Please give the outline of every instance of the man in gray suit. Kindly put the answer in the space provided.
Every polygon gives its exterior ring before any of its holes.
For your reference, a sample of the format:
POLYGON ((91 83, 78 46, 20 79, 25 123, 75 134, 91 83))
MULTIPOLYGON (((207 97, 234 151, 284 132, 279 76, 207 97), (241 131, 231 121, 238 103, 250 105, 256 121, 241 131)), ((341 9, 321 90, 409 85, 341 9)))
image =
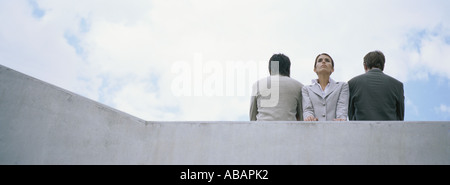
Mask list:
POLYGON ((402 82, 399 81, 383 73, 385 61, 385 55, 380 51, 371 51, 364 58, 364 68, 366 73, 353 78, 348 82, 350 94, 348 112, 349 120, 404 120, 404 91, 402 82))
POLYGON ((303 120, 302 107, 301 90, 304 85, 294 79, 290 78, 290 66, 291 64, 289 58, 283 54, 274 54, 269 61, 269 70, 270 76, 259 80, 252 87, 252 93, 250 111, 250 121, 294 121, 303 120))

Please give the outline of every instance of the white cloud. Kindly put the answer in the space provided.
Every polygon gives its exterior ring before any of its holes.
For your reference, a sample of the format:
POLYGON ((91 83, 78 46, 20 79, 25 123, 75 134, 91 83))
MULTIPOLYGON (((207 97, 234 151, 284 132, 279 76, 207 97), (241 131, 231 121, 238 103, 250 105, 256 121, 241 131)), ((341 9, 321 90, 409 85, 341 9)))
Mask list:
POLYGON ((177 108, 173 107, 169 104, 160 100, 159 99, 161 95, 156 89, 155 84, 147 82, 141 81, 135 81, 132 80, 112 96, 114 97, 112 101, 115 106, 120 107, 122 111, 126 112, 133 115, 150 120, 176 120, 177 116, 177 108))
POLYGON ((442 104, 439 106, 434 108, 435 110, 438 114, 441 113, 448 115, 450 114, 450 106, 442 104))
POLYGON ((43 17, 39 17, 33 16, 33 8, 25 1, 0 1, 0 23, 2 26, 0 29, 0 62, 4 65, 20 71, 29 75, 37 77, 43 80, 71 90, 78 90, 78 87, 84 85, 79 83, 75 77, 80 73, 83 63, 80 58, 76 55, 74 48, 68 45, 64 37, 64 31, 60 26, 51 20, 48 20, 45 13, 43 17))
POLYGON ((449 29, 442 33, 436 33, 439 35, 431 35, 429 39, 424 39, 422 44, 421 51, 421 57, 419 61, 430 70, 430 73, 438 74, 438 75, 446 77, 450 79, 450 40, 445 41, 450 38, 450 29, 446 28, 449 29))
MULTIPOLYGON (((409 1, 350 0, 346 1, 274 1, 270 0, 232 1, 205 0, 175 1, 171 0, 153 1, 68 0, 64 1, 46 0, 36 0, 38 7, 45 12, 43 17, 33 16, 33 8, 27 0, 15 1, 0 1, 0 62, 5 65, 132 114, 147 120, 234 120, 248 117, 249 96, 174 96, 171 86, 178 74, 171 73, 172 66, 182 61, 193 64, 196 54, 201 54, 203 63, 216 62, 223 66, 237 62, 257 62, 259 78, 268 74, 265 64, 273 53, 282 52, 289 56, 292 62, 291 76, 306 85, 317 75, 313 72, 313 61, 317 54, 327 51, 337 63, 332 78, 339 81, 347 81, 352 77, 363 73, 362 58, 367 52, 378 49, 384 52, 387 58, 385 72, 403 81, 427 78, 431 73, 450 78, 450 43, 450 14, 447 10, 450 6, 450 1, 427 1, 423 0, 409 1), (425 35, 415 38, 421 30, 425 30, 425 35)), ((210 76, 203 70, 202 81, 210 76)))
POLYGON ((405 97, 405 110, 406 108, 405 112, 412 114, 416 117, 420 116, 419 115, 419 110, 418 106, 410 99, 411 98, 405 97))

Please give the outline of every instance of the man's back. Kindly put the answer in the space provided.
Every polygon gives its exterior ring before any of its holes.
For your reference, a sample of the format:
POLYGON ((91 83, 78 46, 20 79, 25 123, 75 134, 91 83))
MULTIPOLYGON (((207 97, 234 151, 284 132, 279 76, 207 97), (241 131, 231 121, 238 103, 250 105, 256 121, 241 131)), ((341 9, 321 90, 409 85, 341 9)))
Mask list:
POLYGON ((403 84, 399 81, 385 74, 379 69, 375 68, 367 72, 352 79, 348 82, 350 94, 348 115, 350 120, 404 120, 404 95, 403 84))
POLYGON ((265 121, 297 121, 296 115, 299 114, 299 118, 302 120, 301 94, 302 84, 296 80, 289 77, 283 76, 271 76, 260 80, 253 85, 253 91, 251 101, 250 116, 250 120, 265 121), (264 101, 268 101, 271 99, 276 100, 275 104, 271 105, 264 105, 264 101), (278 99, 272 94, 268 96, 269 91, 274 91, 275 89, 278 93, 278 99), (278 86, 275 84, 271 84, 271 80, 275 80, 278 78, 279 80, 278 86), (266 87, 270 89, 264 88, 266 87))

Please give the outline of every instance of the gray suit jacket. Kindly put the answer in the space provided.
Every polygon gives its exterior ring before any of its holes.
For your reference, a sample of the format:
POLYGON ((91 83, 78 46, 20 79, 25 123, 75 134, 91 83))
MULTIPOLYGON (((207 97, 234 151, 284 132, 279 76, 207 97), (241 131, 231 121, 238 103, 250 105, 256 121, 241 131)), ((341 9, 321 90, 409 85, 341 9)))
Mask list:
POLYGON ((270 76, 256 82, 253 86, 249 116, 251 121, 296 121, 298 116, 301 121, 303 120, 302 116, 301 91, 303 84, 292 78, 284 76, 270 76), (271 81, 277 79, 279 81, 271 81), (275 101, 268 101, 273 100, 275 101))
POLYGON ((350 91, 349 108, 349 120, 404 120, 404 95, 403 84, 399 81, 385 74, 379 69, 374 68, 363 74, 355 77, 348 82, 350 91))
POLYGON ((319 86, 313 85, 304 86, 302 90, 303 116, 305 119, 309 116, 314 116, 320 121, 331 121, 336 118, 347 119, 347 114, 349 94, 348 93, 348 87, 347 83, 343 82, 336 82, 330 78, 330 82, 329 91, 324 96, 319 86))

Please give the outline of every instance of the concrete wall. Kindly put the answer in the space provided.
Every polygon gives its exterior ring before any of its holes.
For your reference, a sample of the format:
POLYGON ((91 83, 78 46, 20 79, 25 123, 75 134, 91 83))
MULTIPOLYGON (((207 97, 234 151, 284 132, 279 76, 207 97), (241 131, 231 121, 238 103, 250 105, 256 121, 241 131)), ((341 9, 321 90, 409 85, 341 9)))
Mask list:
POLYGON ((230 122, 155 122, 143 120, 15 71, 0 65, 0 164, 446 164, 450 164, 450 122, 248 122, 244 121, 230 122))

